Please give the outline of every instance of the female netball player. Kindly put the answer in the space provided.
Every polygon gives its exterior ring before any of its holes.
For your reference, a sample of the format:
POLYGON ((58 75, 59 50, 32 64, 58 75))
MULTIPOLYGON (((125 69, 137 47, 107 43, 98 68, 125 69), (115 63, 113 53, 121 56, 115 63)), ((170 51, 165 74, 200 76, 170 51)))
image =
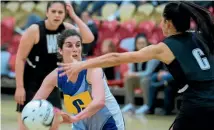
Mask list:
MULTIPOLYGON (((19 124, 19 130, 24 130, 21 119, 21 114, 22 110, 27 103, 31 100, 40 87, 43 80, 51 71, 57 67, 57 41, 56 36, 60 33, 65 29, 71 28, 76 29, 80 32, 83 38, 83 43, 89 43, 93 41, 94 37, 90 30, 85 23, 81 21, 79 17, 75 13, 71 5, 69 4, 66 5, 64 1, 50 1, 47 5, 46 19, 30 26, 23 35, 19 46, 17 55, 16 60, 16 86, 15 99, 17 103, 18 120, 19 124), (76 23, 79 26, 76 28, 72 25, 68 23, 63 22, 67 13, 76 23)), ((55 107, 61 108, 60 95, 58 89, 54 89, 54 91, 50 95, 48 99, 55 107)))
MULTIPOLYGON (((214 30, 213 17, 208 10, 189 2, 173 2, 166 5, 163 13, 162 28, 163 32, 166 37, 164 41, 156 45, 152 45, 142 49, 138 52, 116 53, 107 54, 96 58, 81 62, 64 64, 59 64, 64 71, 61 75, 67 74, 71 77, 83 69, 98 67, 107 67, 132 62, 144 62, 153 59, 157 59, 165 63, 169 70, 180 87, 183 87, 187 83, 189 87, 183 94, 183 100, 180 112, 171 127, 172 130, 209 130, 214 129, 213 121, 214 113, 214 30), (190 33, 186 32, 190 27, 190 20, 193 19, 197 26, 197 31, 190 33)), ((68 78, 73 80, 72 78, 68 78)))
MULTIPOLYGON (((57 69, 53 70, 44 80, 39 90, 35 95, 34 99, 46 99, 51 92, 56 86, 60 88, 64 94, 64 99, 65 107, 68 113, 76 115, 74 116, 70 116, 70 122, 73 123, 72 130, 105 130, 109 129, 114 130, 124 130, 124 124, 122 114, 119 106, 117 102, 109 90, 105 76, 101 68, 96 68, 90 69, 83 70, 74 77, 77 81, 73 82, 69 81, 66 75, 59 77, 60 71, 58 73, 57 69)), ((67 63, 74 62, 74 60, 80 61, 84 60, 82 57, 82 39, 80 35, 74 30, 70 29, 62 32, 58 37, 58 42, 59 52, 62 57, 62 62, 67 63)))

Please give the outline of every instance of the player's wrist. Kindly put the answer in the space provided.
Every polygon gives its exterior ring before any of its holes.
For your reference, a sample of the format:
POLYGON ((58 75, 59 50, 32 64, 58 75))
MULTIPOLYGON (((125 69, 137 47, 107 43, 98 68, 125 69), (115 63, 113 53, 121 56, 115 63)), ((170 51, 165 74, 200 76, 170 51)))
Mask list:
POLYGON ((85 61, 81 61, 80 64, 80 69, 83 70, 83 69, 87 69, 87 67, 85 65, 85 61))
POLYGON ((24 89, 24 85, 16 85, 16 89, 24 89))
POLYGON ((69 16, 75 21, 75 20, 77 16, 75 12, 69 12, 69 16))

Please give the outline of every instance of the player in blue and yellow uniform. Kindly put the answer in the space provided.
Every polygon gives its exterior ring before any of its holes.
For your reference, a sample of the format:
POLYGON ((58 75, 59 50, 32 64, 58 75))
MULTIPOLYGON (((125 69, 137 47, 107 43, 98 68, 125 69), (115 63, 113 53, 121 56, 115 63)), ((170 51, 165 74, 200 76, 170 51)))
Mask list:
MULTIPOLYGON (((109 90, 105 76, 101 68, 96 68, 92 69, 82 70, 79 74, 75 75, 73 79, 69 80, 66 75, 60 77, 61 73, 57 68, 51 72, 44 80, 39 90, 33 99, 46 99, 51 92, 55 86, 59 87, 62 91, 64 95, 64 101, 65 107, 68 113, 72 115, 66 121, 72 123, 72 130, 107 130, 105 129, 112 130, 124 130, 124 122, 120 108, 117 102, 109 90)), ((59 52, 63 62, 68 63, 83 60, 82 55, 82 39, 78 32, 74 30, 66 30, 58 36, 58 42, 59 52)))
POLYGON ((64 71, 62 75, 67 74, 71 79, 77 73, 83 69, 98 67, 104 67, 115 66, 121 64, 133 62, 144 62, 153 59, 157 59, 165 63, 168 69, 176 81, 178 86, 182 87, 187 84, 189 85, 188 89, 183 94, 183 101, 178 115, 170 129, 175 130, 214 130, 213 120, 214 114, 214 28, 213 17, 208 10, 193 3, 189 2, 171 2, 166 5, 163 12, 162 29, 166 39, 162 42, 156 45, 151 45, 135 52, 119 53, 111 53, 85 61, 75 63, 61 64, 62 68, 64 71), (190 22, 191 18, 196 23, 197 27, 194 32, 187 31, 190 27, 190 22))

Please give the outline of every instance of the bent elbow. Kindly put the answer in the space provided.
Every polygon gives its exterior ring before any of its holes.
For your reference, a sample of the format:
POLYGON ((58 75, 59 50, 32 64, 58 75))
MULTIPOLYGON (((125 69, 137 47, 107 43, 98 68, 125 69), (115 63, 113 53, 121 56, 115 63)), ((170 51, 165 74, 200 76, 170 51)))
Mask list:
POLYGON ((101 109, 105 106, 105 100, 102 100, 98 102, 97 106, 100 110, 101 109))
POLYGON ((84 40, 85 42, 83 43, 88 43, 89 44, 93 42, 94 40, 95 39, 93 34, 90 35, 86 38, 84 40))

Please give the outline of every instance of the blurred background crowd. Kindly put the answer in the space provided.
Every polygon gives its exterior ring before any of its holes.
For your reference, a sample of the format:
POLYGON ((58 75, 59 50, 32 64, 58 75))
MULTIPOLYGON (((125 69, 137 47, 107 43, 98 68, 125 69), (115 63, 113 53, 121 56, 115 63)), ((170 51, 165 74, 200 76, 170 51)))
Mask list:
MULTIPOLYGON (((155 0, 149 1, 134 1, 130 0, 122 1, 73 1, 72 5, 76 13, 89 27, 93 33, 95 37, 94 41, 90 44, 84 46, 84 52, 87 58, 90 58, 112 52, 118 52, 137 51, 151 44, 156 44, 164 39, 161 29, 161 15, 165 5, 169 1, 159 1, 155 0)), ((124 100, 119 102, 126 105, 122 108, 122 112, 132 111, 136 113, 142 113, 155 114, 155 109, 158 105, 158 100, 163 99, 162 105, 163 110, 162 114, 166 115, 170 114, 177 104, 177 90, 172 87, 176 85, 173 79, 161 62, 156 60, 152 60, 145 63, 131 64, 126 64, 116 67, 104 68, 105 73, 112 91, 115 96, 123 96, 124 100), (135 101, 136 97, 140 97, 143 102, 138 103, 135 101), (136 109, 135 108, 136 104, 142 105, 136 109)), ((22 35, 29 26, 45 18, 46 6, 47 2, 43 1, 1 1, 1 75, 2 87, 8 87, 15 88, 15 60, 18 46, 22 35)), ((211 13, 214 14, 214 1, 196 1, 195 3, 203 6, 210 10, 211 13)), ((66 18, 65 21, 73 23, 72 19, 66 18)), ((195 27, 193 21, 191 24, 191 28, 195 27)))

